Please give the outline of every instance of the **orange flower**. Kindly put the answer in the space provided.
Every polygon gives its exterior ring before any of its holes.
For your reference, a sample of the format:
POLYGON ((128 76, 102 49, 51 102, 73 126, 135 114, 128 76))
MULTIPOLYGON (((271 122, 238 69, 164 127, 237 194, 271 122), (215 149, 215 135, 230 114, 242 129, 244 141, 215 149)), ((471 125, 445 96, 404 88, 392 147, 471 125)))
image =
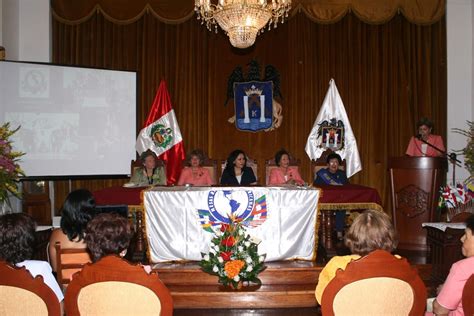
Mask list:
POLYGON ((245 264, 245 262, 241 260, 232 260, 225 263, 224 269, 226 273, 227 276, 232 279, 239 274, 239 273, 244 266, 245 264))

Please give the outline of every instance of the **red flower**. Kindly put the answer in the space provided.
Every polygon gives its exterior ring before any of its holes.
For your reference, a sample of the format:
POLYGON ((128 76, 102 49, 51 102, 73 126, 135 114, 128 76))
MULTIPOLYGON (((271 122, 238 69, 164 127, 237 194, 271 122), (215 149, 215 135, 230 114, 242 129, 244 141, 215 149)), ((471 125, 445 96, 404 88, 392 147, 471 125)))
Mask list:
POLYGON ((224 261, 229 261, 231 257, 232 253, 233 252, 227 251, 229 252, 221 252, 220 256, 221 256, 224 261))
POLYGON ((224 231, 228 230, 229 226, 228 224, 224 224, 224 222, 221 226, 220 231, 222 232, 226 232, 224 231))
POLYGON ((231 247, 235 244, 235 240, 233 236, 230 236, 226 238, 221 241, 221 244, 227 247, 231 247))

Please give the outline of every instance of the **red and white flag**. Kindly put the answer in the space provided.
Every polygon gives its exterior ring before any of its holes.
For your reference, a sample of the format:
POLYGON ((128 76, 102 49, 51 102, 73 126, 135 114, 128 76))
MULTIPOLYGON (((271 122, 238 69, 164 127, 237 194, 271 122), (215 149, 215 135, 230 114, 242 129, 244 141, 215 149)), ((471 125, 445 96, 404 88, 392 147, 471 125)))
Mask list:
POLYGON ((185 158, 185 154, 182 137, 174 111, 172 108, 170 97, 167 88, 166 83, 163 79, 160 84, 144 127, 140 132, 137 138, 136 149, 139 154, 149 149, 156 153, 158 157, 166 162, 167 184, 169 185, 174 184, 178 181, 182 166, 182 162, 185 158))

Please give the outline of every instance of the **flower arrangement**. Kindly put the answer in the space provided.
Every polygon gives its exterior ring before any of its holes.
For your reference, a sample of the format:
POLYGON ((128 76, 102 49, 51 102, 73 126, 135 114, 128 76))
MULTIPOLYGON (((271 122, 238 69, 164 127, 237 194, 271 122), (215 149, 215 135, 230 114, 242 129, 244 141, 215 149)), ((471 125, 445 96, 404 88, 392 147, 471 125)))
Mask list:
POLYGON ((467 137, 467 143, 466 147, 458 151, 464 156, 464 164, 467 170, 469 171, 471 178, 474 177, 474 121, 467 121, 468 129, 464 130, 463 129, 455 128, 452 130, 456 133, 463 135, 467 137))
POLYGON ((209 253, 201 253, 202 257, 200 264, 202 270, 210 274, 218 276, 220 283, 238 290, 243 281, 251 282, 261 284, 258 274, 265 269, 264 263, 265 255, 258 255, 258 245, 259 241, 245 233, 245 227, 240 223, 230 216, 230 224, 222 224, 211 241, 209 253))
POLYGON ((440 196, 438 206, 440 208, 447 208, 448 214, 448 220, 453 217, 453 216, 462 212, 474 212, 473 206, 474 192, 474 181, 471 179, 462 184, 460 183, 456 184, 456 186, 447 185, 446 187, 441 187, 440 192, 440 196))
POLYGON ((20 197, 20 193, 17 188, 16 182, 17 184, 19 176, 24 176, 24 173, 18 163, 20 158, 24 153, 13 151, 12 149, 10 137, 17 132, 20 127, 12 130, 8 122, 0 126, 0 202, 10 203, 8 196, 9 192, 15 196, 20 197))

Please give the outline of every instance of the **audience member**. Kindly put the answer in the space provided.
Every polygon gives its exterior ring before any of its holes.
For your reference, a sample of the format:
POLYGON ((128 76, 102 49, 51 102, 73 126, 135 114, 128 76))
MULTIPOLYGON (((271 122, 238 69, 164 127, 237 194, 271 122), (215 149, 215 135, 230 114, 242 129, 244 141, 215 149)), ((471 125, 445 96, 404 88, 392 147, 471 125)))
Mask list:
POLYGON ((345 244, 351 250, 351 255, 343 256, 336 256, 331 259, 321 271, 315 293, 317 301, 321 303, 323 292, 327 285, 335 276, 337 269, 345 270, 346 266, 353 260, 357 260, 375 250, 383 250, 391 252, 398 246, 398 236, 388 215, 383 212, 372 210, 367 210, 357 217, 349 229, 345 237, 345 244))
POLYGON ((223 172, 221 177, 220 184, 225 185, 241 186, 252 185, 256 184, 256 178, 252 169, 252 168, 247 166, 247 159, 245 153, 241 150, 236 150, 232 151, 227 159, 226 167, 223 172))
MULTIPOLYGON (((130 224, 127 219, 115 213, 104 213, 98 215, 93 219, 92 219, 87 226, 85 240, 93 262, 96 262, 106 255, 117 255, 123 258, 126 254, 132 237, 132 230, 130 224)), ((152 272, 150 266, 144 266, 145 271, 148 273, 152 272)))
POLYGON ((187 159, 187 167, 182 169, 180 177, 178 181, 178 185, 183 185, 188 184, 196 186, 209 186, 214 184, 212 180, 208 169, 203 168, 202 165, 204 158, 202 151, 198 150, 193 150, 189 155, 187 159))
POLYGON ((464 235, 461 237, 462 247, 462 253, 466 258, 459 261, 453 264, 445 282, 438 290, 438 295, 433 302, 433 313, 436 315, 447 315, 451 316, 460 315, 464 315, 462 303, 462 294, 465 283, 470 276, 474 274, 474 215, 471 215, 466 221, 466 226, 464 235))
POLYGON ((160 185, 166 185, 166 177, 164 169, 156 166, 157 158, 155 153, 151 150, 147 150, 140 155, 140 160, 143 165, 143 167, 136 168, 131 178, 130 182, 134 184, 139 186, 160 185))
POLYGON ((32 260, 35 244, 35 234, 36 224, 30 216, 24 213, 16 213, 12 214, 7 214, 0 217, 0 259, 4 260, 9 263, 18 267, 25 267, 31 274, 34 277, 41 275, 45 284, 49 286, 56 295, 60 303, 63 300, 64 296, 54 276, 53 276, 51 267, 48 262, 35 260, 32 260))
POLYGON ((417 124, 417 136, 411 137, 406 153, 407 155, 412 156, 419 157, 424 156, 433 157, 442 156, 445 149, 442 137, 438 135, 431 134, 433 128, 433 124, 430 120, 426 118, 422 118, 417 124), (440 149, 440 151, 427 144, 428 143, 440 149))
POLYGON ((275 158, 275 162, 278 167, 271 170, 268 182, 268 185, 294 184, 303 185, 305 181, 302 179, 297 167, 290 166, 290 160, 288 152, 283 149, 276 153, 275 158))
POLYGON ((69 193, 61 209, 61 215, 60 228, 52 231, 49 243, 49 259, 54 272, 56 269, 56 256, 55 243, 60 242, 62 248, 86 248, 86 245, 84 241, 85 231, 88 222, 92 219, 95 214, 95 199, 90 191, 83 189, 79 189, 69 193))
POLYGON ((124 257, 126 255, 132 236, 132 231, 129 223, 127 219, 114 213, 103 213, 98 215, 88 223, 86 231, 85 241, 93 262, 97 261, 101 258, 107 255, 114 254, 124 257))

